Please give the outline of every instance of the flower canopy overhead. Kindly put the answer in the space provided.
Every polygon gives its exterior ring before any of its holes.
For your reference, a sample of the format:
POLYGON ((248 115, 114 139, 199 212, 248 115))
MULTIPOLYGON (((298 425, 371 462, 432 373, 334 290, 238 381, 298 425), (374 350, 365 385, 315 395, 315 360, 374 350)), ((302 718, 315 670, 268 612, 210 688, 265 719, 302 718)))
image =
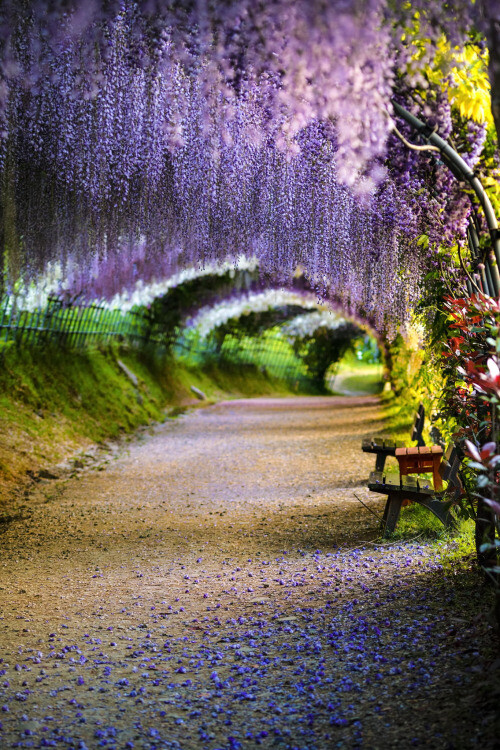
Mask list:
MULTIPOLYGON (((380 329, 405 320, 419 295, 419 283, 429 264, 429 248, 463 238, 471 206, 443 167, 406 149, 393 135, 392 97, 426 114, 445 136, 451 132, 451 100, 421 71, 431 70, 445 32, 448 47, 462 43, 474 24, 480 29, 488 12, 487 3, 453 2, 437 8, 434 2, 390 3, 385 0, 249 0, 198 2, 55 0, 3 0, 0 9, 1 78, 0 83, 0 164, 2 183, 3 245, 7 291, 21 278, 25 283, 41 273, 51 261, 110 279, 102 285, 109 297, 142 281, 167 277, 185 267, 252 255, 261 266, 286 280, 301 266, 320 292, 342 301, 347 308, 367 314, 380 329)), ((472 127, 465 149, 472 165, 480 158, 487 125, 472 127)))

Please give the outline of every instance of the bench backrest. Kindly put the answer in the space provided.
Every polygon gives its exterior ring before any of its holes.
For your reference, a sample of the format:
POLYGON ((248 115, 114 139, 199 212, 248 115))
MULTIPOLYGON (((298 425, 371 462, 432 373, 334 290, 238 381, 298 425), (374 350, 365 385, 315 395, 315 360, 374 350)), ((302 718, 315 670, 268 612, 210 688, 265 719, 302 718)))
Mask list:
POLYGON ((416 441, 418 446, 421 447, 425 446, 425 443, 423 439, 422 434, 424 426, 425 418, 425 412, 424 407, 422 403, 420 403, 415 416, 412 428, 411 435, 411 440, 416 441))
POLYGON ((458 471, 462 460, 461 454, 454 443, 450 443, 444 455, 440 465, 439 471, 443 480, 448 482, 449 485, 459 488, 461 488, 462 484, 458 475, 458 471))
POLYGON ((445 442, 439 430, 436 426, 432 426, 430 430, 430 434, 431 440, 433 445, 440 445, 445 451, 445 442))

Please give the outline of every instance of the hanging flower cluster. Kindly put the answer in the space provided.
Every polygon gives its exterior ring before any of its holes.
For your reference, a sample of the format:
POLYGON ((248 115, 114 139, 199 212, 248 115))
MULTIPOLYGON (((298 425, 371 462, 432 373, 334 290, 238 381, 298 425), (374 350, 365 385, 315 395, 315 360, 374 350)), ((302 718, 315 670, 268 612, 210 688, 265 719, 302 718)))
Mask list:
MULTIPOLYGON (((0 161, 7 284, 37 277, 51 261, 63 264, 68 289, 109 299, 192 266, 232 260, 243 254, 257 257, 261 268, 286 282, 301 266, 318 291, 369 318, 378 328, 388 330, 407 319, 419 293, 419 283, 428 262, 426 248, 415 243, 424 230, 443 237, 443 199, 450 185, 437 183, 437 198, 422 189, 423 173, 407 179, 408 162, 399 164, 403 146, 391 142, 391 99, 396 83, 396 69, 410 68, 412 50, 401 41, 415 11, 391 10, 384 0, 296 0, 281 0, 183 4, 144 0, 113 0, 109 3, 36 0, 28 4, 5 0, 0 9, 0 161), (383 162, 391 143, 389 174, 383 162)), ((450 233, 463 232, 468 211, 459 203, 450 233)), ((419 1, 422 29, 432 15, 430 5, 419 1)), ((463 24, 455 22, 457 36, 463 24)))
POLYGON ((234 279, 239 272, 255 273, 259 267, 255 258, 246 258, 242 256, 230 262, 208 264, 202 267, 188 267, 166 278, 161 278, 161 276, 168 276, 160 270, 160 278, 150 281, 140 278, 129 288, 125 285, 119 287, 122 291, 109 298, 103 293, 102 284, 107 278, 98 275, 99 265, 94 276, 89 276, 88 269, 83 269, 70 265, 63 269, 60 263, 48 264, 45 274, 35 282, 31 282, 16 291, 15 302, 17 309, 29 311, 45 307, 50 296, 58 296, 66 299, 91 302, 98 301, 101 305, 110 309, 119 309, 124 313, 135 307, 150 307, 154 300, 165 297, 169 291, 190 281, 204 277, 229 275, 234 279))
POLYGON ((349 321, 332 311, 318 311, 303 315, 298 315, 282 326, 282 332, 286 335, 292 338, 300 338, 313 337, 315 333, 318 329, 322 329, 335 330, 343 328, 349 321))
POLYGON ((189 328, 196 328, 200 337, 205 339, 215 328, 225 325, 228 321, 253 313, 263 312, 277 308, 291 306, 301 307, 305 309, 319 309, 326 310, 325 306, 319 304, 316 296, 309 293, 301 294, 284 290, 270 289, 263 292, 236 297, 222 301, 218 304, 201 309, 189 322, 189 328))

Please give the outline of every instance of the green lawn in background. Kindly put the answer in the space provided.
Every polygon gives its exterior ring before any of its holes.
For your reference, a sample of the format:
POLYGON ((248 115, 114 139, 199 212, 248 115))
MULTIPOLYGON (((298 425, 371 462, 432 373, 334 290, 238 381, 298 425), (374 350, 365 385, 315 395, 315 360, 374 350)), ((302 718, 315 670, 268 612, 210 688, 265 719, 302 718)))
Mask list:
POLYGON ((383 363, 368 363, 358 360, 352 351, 348 351, 347 353, 338 365, 334 365, 327 374, 326 381, 327 387, 334 393, 338 395, 367 395, 378 394, 382 391, 384 386, 383 373, 383 363))

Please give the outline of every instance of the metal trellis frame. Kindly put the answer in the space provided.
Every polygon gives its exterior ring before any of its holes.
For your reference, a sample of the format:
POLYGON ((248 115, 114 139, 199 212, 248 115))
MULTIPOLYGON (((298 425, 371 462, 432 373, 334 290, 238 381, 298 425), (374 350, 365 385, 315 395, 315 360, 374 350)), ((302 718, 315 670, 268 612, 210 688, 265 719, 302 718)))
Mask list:
MULTIPOLYGON (((433 128, 409 112, 398 103, 393 101, 393 106, 396 113, 418 132, 422 139, 427 143, 438 148, 440 156, 443 162, 459 180, 468 183, 473 190, 483 210, 490 236, 492 250, 484 258, 485 269, 477 268, 485 292, 491 296, 500 296, 500 237, 498 223, 492 204, 479 178, 452 146, 437 134, 433 128)), ((472 258, 478 260, 476 253, 479 253, 479 241, 477 236, 477 227, 473 221, 469 227, 469 243, 472 258), (473 236, 474 231, 476 235, 474 240, 473 236)))

